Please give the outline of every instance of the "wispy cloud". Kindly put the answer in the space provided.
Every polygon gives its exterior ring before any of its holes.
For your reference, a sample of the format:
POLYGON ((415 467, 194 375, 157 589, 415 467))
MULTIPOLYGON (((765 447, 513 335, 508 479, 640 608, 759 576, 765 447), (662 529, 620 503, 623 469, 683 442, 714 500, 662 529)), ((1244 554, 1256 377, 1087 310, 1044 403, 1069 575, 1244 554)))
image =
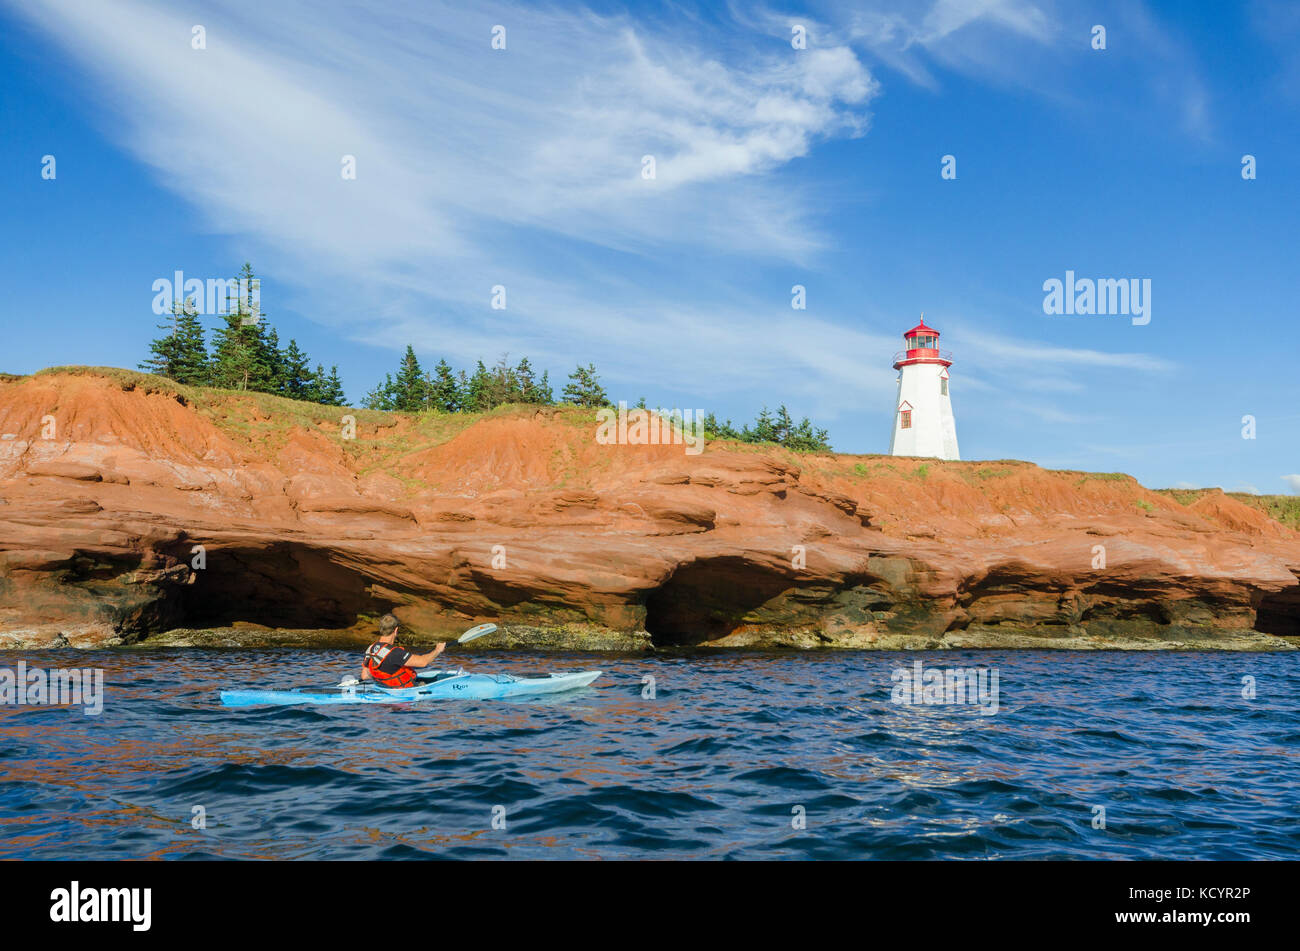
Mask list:
MULTIPOLYGON (((507 50, 490 49, 489 22, 454 5, 406 2, 381 19, 344 7, 320 17, 317 4, 242 2, 205 16, 207 50, 190 49, 190 23, 163 4, 131 0, 105 7, 55 0, 19 6, 109 82, 105 95, 124 121, 112 123, 123 141, 225 229, 250 232, 358 266, 408 268, 416 261, 493 257, 493 228, 524 226, 621 249, 693 243, 795 260, 819 245, 820 236, 794 203, 762 181, 762 174, 806 153, 819 138, 864 133, 876 84, 851 50, 842 46, 721 63, 707 49, 617 18, 500 5, 492 16, 507 26, 507 50), (357 180, 343 182, 338 169, 344 154, 357 156, 357 180), (654 181, 642 179, 642 156, 657 160, 654 181)), ((445 288, 448 274, 431 282, 445 288)))
MULTIPOLYGON (((309 295, 315 288, 319 315, 361 340, 389 343, 435 338, 441 352, 468 357, 502 349, 502 341, 568 340, 568 352, 597 325, 617 338, 639 337, 640 350, 692 363, 670 331, 707 328, 730 344, 753 329, 742 295, 721 287, 711 302, 658 283, 624 284, 637 260, 685 253, 807 263, 825 246, 815 202, 799 200, 798 191, 771 174, 827 138, 863 136, 877 84, 849 46, 831 44, 797 52, 766 36, 729 62, 694 24, 635 24, 627 18, 498 4, 489 20, 449 3, 394 3, 382 19, 356 7, 236 2, 201 15, 208 47, 191 49, 191 21, 163 3, 128 0, 110 6, 6 0, 16 6, 95 75, 106 128, 219 229, 274 249, 309 295), (507 286, 508 311, 488 310, 490 287, 507 286), (506 26, 506 50, 491 49, 491 24, 506 26), (363 319, 343 298, 376 302, 363 319), (355 181, 339 174, 345 154, 356 159, 355 181), (646 155, 655 158, 654 179, 642 175, 646 155)), ((800 350, 804 362, 825 364, 810 342, 800 350)), ((684 377, 714 363, 703 354, 684 377)))
POLYGON ((1173 369, 1174 364, 1166 359, 1148 354, 1129 352, 1112 353, 1084 348, 1067 348, 1046 346, 1028 341, 995 336, 982 332, 962 329, 961 334, 962 343, 979 361, 991 366, 1000 366, 1014 360, 1017 364, 1041 368, 1060 367, 1084 367, 1123 370, 1166 371, 1173 369))
MULTIPOLYGON (((358 6, 237 0, 201 14, 208 48, 191 49, 193 18, 162 2, 122 0, 109 6, 60 0, 0 0, 18 9, 89 71, 105 129, 197 208, 213 228, 276 254, 284 278, 291 276, 316 316, 353 340, 397 349, 406 344, 462 362, 512 349, 544 365, 568 367, 576 351, 597 360, 610 381, 639 380, 707 396, 763 387, 831 420, 870 399, 884 405, 895 381, 887 359, 900 342, 841 321, 795 313, 750 282, 711 276, 710 262, 743 262, 750 275, 767 265, 813 265, 833 240, 823 231, 825 208, 780 172, 827 141, 869 135, 870 109, 881 88, 861 57, 889 49, 911 62, 979 71, 979 60, 1006 60, 1006 43, 1050 45, 1058 29, 1042 4, 943 0, 914 13, 910 6, 832 9, 809 22, 818 34, 807 50, 791 50, 787 18, 737 13, 736 35, 721 41, 715 28, 669 11, 652 20, 502 3, 486 18, 452 4, 415 0, 392 4, 381 18, 358 6), (507 310, 489 309, 490 288, 507 287, 507 310), (506 50, 491 49, 492 24, 506 27, 506 50), (345 154, 356 159, 355 181, 339 174, 345 154), (655 157, 655 178, 641 175, 646 154, 655 157)), ((1050 347, 985 331, 961 334, 967 367, 1031 359, 1040 373, 1014 384, 1020 394, 1079 392, 1069 370, 1165 370, 1168 362, 1148 355, 1050 347)), ((1036 401, 1033 412, 1056 423, 1078 422, 1082 416, 1036 401)))

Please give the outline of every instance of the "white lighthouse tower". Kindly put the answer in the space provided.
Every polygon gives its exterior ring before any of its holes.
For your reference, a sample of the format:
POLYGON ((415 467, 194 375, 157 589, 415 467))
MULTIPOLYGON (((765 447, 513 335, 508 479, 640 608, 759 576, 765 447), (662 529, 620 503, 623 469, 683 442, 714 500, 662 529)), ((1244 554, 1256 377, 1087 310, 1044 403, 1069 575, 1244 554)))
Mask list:
POLYGON ((922 314, 921 322, 903 335, 908 348, 895 354, 894 368, 899 371, 896 405, 890 448, 890 455, 930 457, 948 460, 960 459, 950 396, 949 373, 951 353, 938 350, 938 331, 925 325, 922 314))

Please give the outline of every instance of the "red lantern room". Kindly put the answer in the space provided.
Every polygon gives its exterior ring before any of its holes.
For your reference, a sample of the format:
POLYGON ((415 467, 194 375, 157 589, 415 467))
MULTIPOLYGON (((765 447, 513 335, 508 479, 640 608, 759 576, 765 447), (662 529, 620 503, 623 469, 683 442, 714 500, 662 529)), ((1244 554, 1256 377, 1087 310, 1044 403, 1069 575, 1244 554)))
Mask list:
POLYGON ((921 322, 903 335, 908 349, 895 354, 894 370, 906 365, 925 364, 939 364, 946 367, 951 365, 951 353, 947 351, 939 351, 938 346, 939 331, 926 325, 922 314, 921 322))

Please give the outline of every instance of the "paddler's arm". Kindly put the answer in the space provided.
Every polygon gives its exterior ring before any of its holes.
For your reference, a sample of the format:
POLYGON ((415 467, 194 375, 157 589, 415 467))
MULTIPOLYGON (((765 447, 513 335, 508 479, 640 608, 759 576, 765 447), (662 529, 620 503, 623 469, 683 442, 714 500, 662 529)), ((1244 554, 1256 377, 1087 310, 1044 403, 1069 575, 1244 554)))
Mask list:
POLYGON ((424 668, 441 654, 445 648, 445 642, 438 643, 433 651, 425 654, 418 655, 412 654, 405 663, 405 666, 413 668, 424 668))

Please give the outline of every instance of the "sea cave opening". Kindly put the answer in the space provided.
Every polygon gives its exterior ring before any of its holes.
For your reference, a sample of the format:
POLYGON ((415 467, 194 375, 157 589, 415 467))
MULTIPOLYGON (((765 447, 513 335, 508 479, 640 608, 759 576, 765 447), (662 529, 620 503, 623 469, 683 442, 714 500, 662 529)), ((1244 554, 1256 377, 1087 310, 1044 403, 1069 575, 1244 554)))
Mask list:
POLYGON ((781 573, 740 557, 720 557, 708 559, 698 559, 679 566, 668 579, 647 598, 645 628, 656 646, 688 646, 725 636, 741 625, 745 615, 791 588, 791 581, 781 573))
POLYGON ((171 626, 197 629, 228 626, 240 621, 271 627, 298 629, 344 629, 356 623, 359 614, 383 614, 392 604, 371 596, 367 577, 331 558, 329 553, 311 547, 282 543, 259 547, 209 549, 205 556, 206 566, 194 572, 194 581, 180 588, 171 626))
POLYGON ((1298 584, 1264 596, 1257 607, 1255 629, 1262 633, 1286 636, 1300 636, 1300 584, 1298 584))

